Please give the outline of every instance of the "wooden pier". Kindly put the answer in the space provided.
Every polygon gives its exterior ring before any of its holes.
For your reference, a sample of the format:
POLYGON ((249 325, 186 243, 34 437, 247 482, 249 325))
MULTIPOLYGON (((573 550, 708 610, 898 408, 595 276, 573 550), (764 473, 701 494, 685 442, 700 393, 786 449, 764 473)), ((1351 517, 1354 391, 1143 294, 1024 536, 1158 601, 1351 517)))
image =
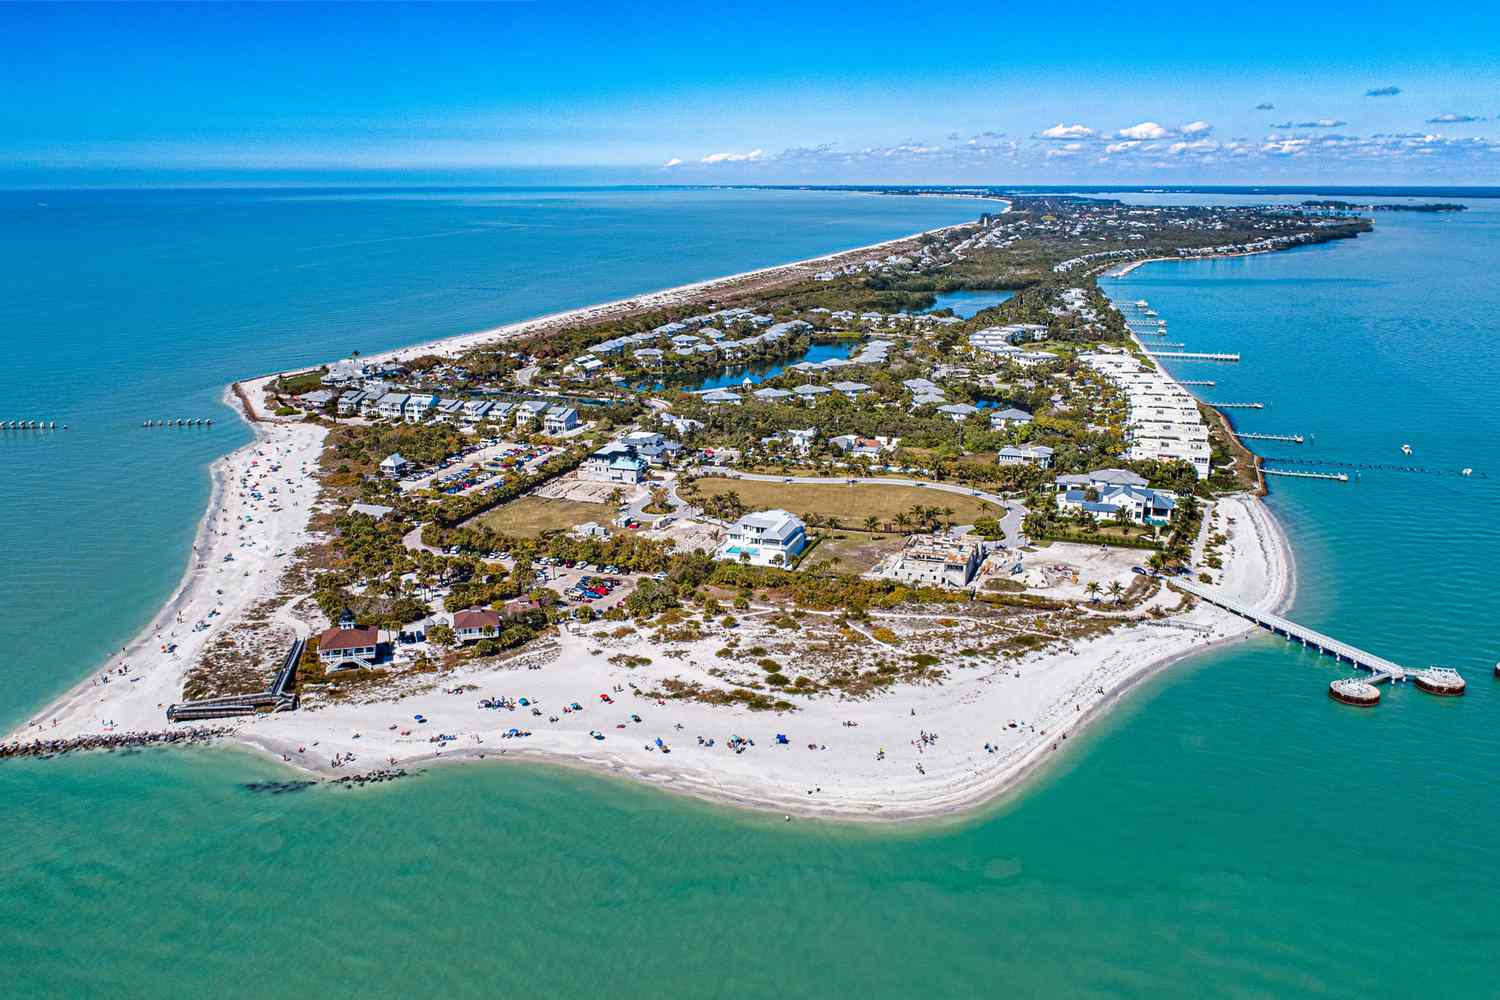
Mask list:
POLYGON ((1204 601, 1237 615, 1289 640, 1314 648, 1321 653, 1371 673, 1371 682, 1405 681, 1409 670, 1394 662, 1272 613, 1259 611, 1206 587, 1182 578, 1170 578, 1166 581, 1173 586, 1204 601))
POLYGON ((1216 381, 1212 380, 1185 380, 1179 379, 1178 384, 1185 386, 1193 386, 1216 387, 1216 381))
POLYGON ((1258 410, 1266 408, 1266 404, 1259 402, 1211 402, 1207 404, 1218 409, 1254 409, 1258 410))
POLYGON ((1260 471, 1265 475, 1324 480, 1343 482, 1348 482, 1350 477, 1346 473, 1303 471, 1263 468, 1260 471))
POLYGON ((1261 440, 1276 441, 1301 444, 1305 442, 1303 435, 1297 434, 1290 435, 1246 432, 1235 431, 1236 436, 1245 440, 1261 440))
POLYGON ((1242 359, 1239 353, 1188 352, 1182 351, 1155 351, 1147 350, 1147 354, 1152 357, 1168 358, 1182 360, 1230 362, 1238 362, 1242 359))
POLYGON ((293 641, 269 689, 263 692, 170 704, 166 711, 167 721, 173 722, 252 715, 266 709, 279 712, 297 709, 301 705, 298 695, 287 691, 306 647, 307 639, 298 638, 293 641))

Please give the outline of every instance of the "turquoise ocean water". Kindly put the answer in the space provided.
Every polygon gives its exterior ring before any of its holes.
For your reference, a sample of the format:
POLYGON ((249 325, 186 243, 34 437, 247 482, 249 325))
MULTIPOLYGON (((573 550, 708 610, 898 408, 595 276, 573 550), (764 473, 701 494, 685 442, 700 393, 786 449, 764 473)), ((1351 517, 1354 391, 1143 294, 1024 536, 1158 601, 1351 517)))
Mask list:
MULTIPOLYGON (((1264 637, 1184 662, 1148 684, 1022 796, 956 822, 881 830, 773 821, 555 769, 464 765, 370 791, 253 792, 245 783, 287 776, 262 760, 223 751, 105 755, 0 767, 0 794, 10 835, 0 845, 1 956, 17 996, 76 996, 444 993, 448 995, 777 996, 1496 997, 1500 901, 1498 684, 1488 674, 1500 650, 1490 606, 1500 563, 1500 531, 1494 524, 1500 452, 1494 433, 1500 294, 1486 272, 1500 249, 1500 205, 1480 201, 1465 216, 1381 216, 1375 235, 1326 247, 1226 262, 1148 265, 1111 291, 1152 301, 1191 348, 1240 350, 1240 367, 1183 366, 1181 374, 1220 380, 1211 398, 1263 398, 1271 407, 1244 417, 1245 428, 1317 434, 1300 452, 1267 447, 1266 454, 1487 471, 1497 479, 1367 470, 1357 484, 1279 483, 1270 501, 1298 549, 1299 589, 1293 614, 1405 663, 1458 665, 1470 680, 1466 699, 1439 700, 1398 688, 1374 711, 1346 710, 1325 697, 1332 663, 1264 637)), ((80 452, 67 463, 81 490, 137 461, 194 472, 229 436, 178 466, 179 451, 80 452)), ((203 489, 143 500, 113 479, 84 512, 139 517, 175 502, 191 521, 203 489)), ((109 526, 61 524, 39 550, 72 559, 123 543, 109 526)), ((117 570, 136 587, 154 559, 168 588, 180 567, 156 535, 117 570)), ((52 443, 4 444, 8 532, 15 531, 11 468, 52 443)), ((209 292, 184 291, 165 313, 219 313, 209 292)), ((234 294, 282 301, 297 297, 265 275, 234 294)), ((7 664, 20 713, 46 689, 7 664)), ((102 368, 155 348, 139 329, 102 368)), ((369 333, 351 347, 374 348, 430 334, 369 333)), ((179 287, 229 266, 173 265, 179 287)), ((30 600, 27 580, 6 580, 7 601, 30 600)), ((43 628, 30 616, 19 626, 33 642, 43 628)), ((617 293, 581 288, 577 304, 617 293)))

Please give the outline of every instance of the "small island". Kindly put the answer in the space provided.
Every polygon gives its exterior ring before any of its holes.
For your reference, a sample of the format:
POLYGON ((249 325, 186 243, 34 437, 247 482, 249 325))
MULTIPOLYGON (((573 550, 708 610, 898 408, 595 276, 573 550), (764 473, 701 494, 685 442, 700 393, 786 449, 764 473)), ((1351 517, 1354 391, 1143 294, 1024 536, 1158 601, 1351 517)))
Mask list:
POLYGON ((1015 785, 1142 679, 1181 656, 1255 629, 1173 582, 1188 579, 1249 608, 1276 610, 1291 592, 1291 554, 1264 504, 1261 471, 1219 414, 1203 405, 1154 360, 1166 324, 1142 302, 1113 302, 1097 282, 1149 261, 1242 256, 1360 236, 1371 222, 1275 208, 1130 206, 1107 200, 1022 195, 973 222, 871 247, 591 307, 421 346, 245 380, 225 391, 258 437, 214 466, 215 492, 182 587, 152 625, 95 676, 11 736, 0 756, 176 739, 233 739, 310 773, 343 780, 455 759, 533 759, 589 767, 695 795, 781 812, 863 819, 927 817, 979 804, 1015 785), (964 319, 940 304, 951 292, 1004 289, 1012 294, 964 319))

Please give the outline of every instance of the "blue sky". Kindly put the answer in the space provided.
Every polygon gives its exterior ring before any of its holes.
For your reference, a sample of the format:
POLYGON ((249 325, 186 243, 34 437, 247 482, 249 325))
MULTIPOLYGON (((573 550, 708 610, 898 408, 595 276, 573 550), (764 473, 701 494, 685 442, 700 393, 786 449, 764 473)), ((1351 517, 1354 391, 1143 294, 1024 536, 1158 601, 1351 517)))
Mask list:
POLYGON ((604 5, 553 3, 435 6, 369 5, 1 5, 0 182, 37 182, 415 175, 529 183, 611 182, 1370 183, 1493 183, 1500 170, 1500 4, 1289 4, 1270 0, 1253 4, 910 4, 604 5))

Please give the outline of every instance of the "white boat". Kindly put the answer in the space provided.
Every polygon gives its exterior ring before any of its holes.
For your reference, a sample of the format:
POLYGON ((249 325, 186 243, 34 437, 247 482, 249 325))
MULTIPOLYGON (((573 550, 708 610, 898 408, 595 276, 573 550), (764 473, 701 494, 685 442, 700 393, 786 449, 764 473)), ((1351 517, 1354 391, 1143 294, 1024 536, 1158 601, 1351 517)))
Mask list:
POLYGON ((1404 455, 1411 455, 1413 451, 1412 447, 1408 444, 1404 444, 1400 447, 1404 455))

